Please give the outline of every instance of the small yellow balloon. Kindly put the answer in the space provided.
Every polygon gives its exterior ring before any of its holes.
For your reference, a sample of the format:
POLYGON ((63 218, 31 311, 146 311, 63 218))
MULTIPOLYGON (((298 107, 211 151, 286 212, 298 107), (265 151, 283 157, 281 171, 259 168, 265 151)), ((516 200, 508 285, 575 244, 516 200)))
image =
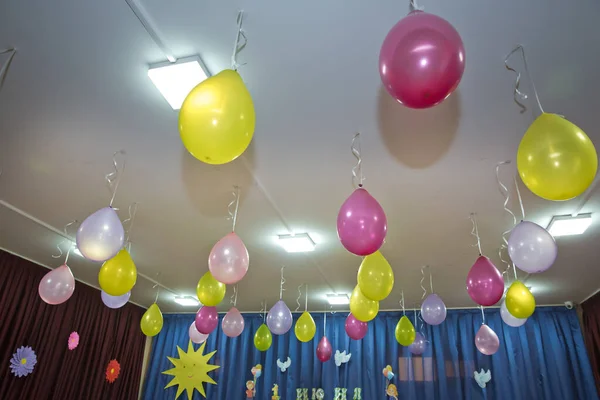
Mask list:
POLYGON ((118 254, 105 262, 100 269, 98 277, 100 287, 103 291, 112 296, 120 296, 126 294, 132 289, 136 282, 137 276, 137 269, 130 255, 126 249, 122 249, 118 254))
POLYGON ((303 342, 307 342, 313 339, 316 333, 316 325, 314 320, 310 314, 305 310, 296 322, 294 329, 295 334, 299 341, 303 342))
POLYGON ((389 263, 379 250, 374 253, 366 256, 362 262, 358 272, 358 285, 364 296, 371 300, 380 301, 386 298, 392 291, 394 284, 394 276, 393 271, 389 263))
POLYGON ((143 315, 140 324, 141 329, 143 333, 147 336, 151 337, 155 336, 162 330, 163 324, 163 318, 161 310, 155 302, 147 310, 143 315))
POLYGON ((241 77, 236 71, 227 69, 211 77, 197 85, 188 95, 182 105, 179 115, 179 129, 181 138, 186 149, 199 160, 209 164, 224 164, 232 161, 241 155, 249 145, 252 139, 255 127, 255 112, 252 99, 241 77))
POLYGON ((215 306, 219 304, 223 299, 226 293, 226 285, 216 280, 208 270, 201 278, 198 283, 197 288, 197 296, 200 301, 203 305, 210 306, 215 306))
POLYGON ((416 335, 415 328, 411 322, 406 316, 402 316, 397 325, 395 329, 395 335, 396 339, 400 345, 405 346, 409 346, 415 341, 416 335))
POLYGON ((262 352, 267 351, 271 347, 272 343, 272 335, 268 328, 266 324, 262 324, 257 331, 254 336, 254 344, 257 349, 262 352))
POLYGON ((517 318, 521 318, 521 319, 530 317, 534 312, 536 304, 535 299, 528 288, 520 281, 515 281, 511 285, 506 294, 505 304, 510 314, 517 318))
POLYGON ((379 310, 379 302, 377 301, 371 300, 364 296, 359 287, 358 284, 354 289, 351 295, 350 300, 350 309, 355 318, 363 322, 367 322, 373 320, 376 316, 379 310))
POLYGON ((518 149, 517 162, 518 171, 524 184, 535 194, 547 200, 561 201, 571 199, 583 193, 590 185, 595 177, 598 165, 597 154, 594 145, 587 135, 578 127, 566 119, 556 114, 543 113, 532 124, 528 129, 522 139, 518 149))

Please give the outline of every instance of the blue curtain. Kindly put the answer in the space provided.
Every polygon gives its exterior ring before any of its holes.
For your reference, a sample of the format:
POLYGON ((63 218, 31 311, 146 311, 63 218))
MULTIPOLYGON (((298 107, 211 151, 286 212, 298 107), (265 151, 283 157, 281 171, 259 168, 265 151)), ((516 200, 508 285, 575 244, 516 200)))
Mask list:
MULTIPOLYGON (((254 348, 253 335, 263 321, 259 314, 245 314, 246 328, 240 337, 230 340, 218 329, 207 339, 206 352, 218 350, 211 362, 222 366, 211 374, 218 385, 207 385, 207 399, 232 400, 245 399, 245 382, 252 379, 251 367, 259 363, 263 365, 263 372, 257 383, 256 399, 271 399, 271 389, 276 382, 282 400, 296 400, 296 388, 309 388, 309 398, 313 388, 324 388, 326 399, 333 399, 335 387, 346 388, 350 400, 356 387, 361 388, 363 400, 387 399, 385 392, 386 380, 381 372, 386 365, 391 365, 396 376, 392 381, 398 388, 401 399, 509 399, 513 400, 552 399, 598 399, 576 312, 562 307, 541 307, 521 328, 512 328, 503 323, 497 309, 486 310, 486 322, 499 336, 501 347, 494 356, 481 355, 474 346, 474 337, 482 322, 481 310, 450 310, 445 322, 438 326, 423 325, 423 333, 430 342, 423 356, 415 356, 396 342, 394 332, 401 312, 382 312, 370 323, 368 335, 362 341, 351 341, 344 331, 345 313, 327 314, 327 336, 334 350, 346 351, 352 354, 350 362, 337 368, 333 359, 323 364, 315 356, 316 347, 323 334, 323 313, 312 314, 318 326, 316 338, 308 343, 298 342, 292 331, 282 336, 274 336, 272 347, 264 354, 254 348), (480 388, 473 378, 474 370, 491 370, 492 378, 485 389, 480 388), (285 361, 289 356, 293 362, 284 374, 277 367, 277 359, 285 361)), ((172 377, 160 373, 172 367, 166 356, 177 356, 176 345, 187 351, 189 326, 195 317, 191 314, 165 315, 163 331, 154 339, 144 389, 143 399, 175 399, 176 387, 164 389, 172 377)), ((193 399, 203 398, 196 391, 193 399)), ((414 321, 413 312, 408 315, 414 321)))

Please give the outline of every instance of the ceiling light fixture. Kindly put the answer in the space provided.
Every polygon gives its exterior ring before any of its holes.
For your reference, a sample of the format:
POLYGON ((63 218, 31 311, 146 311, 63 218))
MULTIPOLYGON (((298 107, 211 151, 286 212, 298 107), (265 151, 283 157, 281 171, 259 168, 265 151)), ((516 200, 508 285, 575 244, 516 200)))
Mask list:
POLYGON ((350 302, 349 296, 346 294, 327 294, 327 301, 328 301, 330 305, 348 305, 350 302))
POLYGON ((308 233, 298 233, 294 234, 279 235, 278 237, 279 241, 278 242, 288 253, 303 252, 307 252, 314 251, 316 245, 315 243, 308 233))
POLYGON ((175 295, 174 300, 177 304, 184 306, 197 306, 201 303, 195 298, 191 296, 176 296, 175 295))
POLYGON ((581 214, 574 216, 570 215, 556 216, 553 217, 547 229, 550 234, 555 237, 559 236, 576 235, 583 234, 592 223, 592 216, 590 212, 585 214, 581 214))
POLYGON ((206 68, 198 56, 194 56, 177 60, 175 63, 168 62, 151 65, 148 71, 148 76, 163 96, 175 111, 180 109, 185 99, 192 89, 201 82, 207 79, 209 75, 206 68))

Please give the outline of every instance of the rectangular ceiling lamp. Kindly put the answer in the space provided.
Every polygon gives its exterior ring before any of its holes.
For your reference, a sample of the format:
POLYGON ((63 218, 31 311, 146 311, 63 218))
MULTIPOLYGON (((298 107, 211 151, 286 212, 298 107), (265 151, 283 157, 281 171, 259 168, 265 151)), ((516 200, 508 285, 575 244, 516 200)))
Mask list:
POLYGON ((328 301, 330 305, 348 305, 350 301, 349 296, 346 294, 327 294, 327 301, 328 301))
POLYGON ((191 296, 176 296, 175 295, 174 300, 177 304, 184 306, 197 306, 201 303, 195 298, 191 296))
POLYGON ((553 217, 547 229, 550 234, 555 237, 559 236, 576 235, 583 234, 592 223, 592 216, 590 212, 585 214, 580 214, 576 216, 566 215, 553 217))
POLYGON ((149 77, 160 92, 174 110, 180 109, 186 97, 193 88, 203 81, 207 79, 209 75, 199 56, 195 56, 177 60, 173 63, 168 62, 149 66, 148 75, 149 77))
POLYGON ((278 241, 281 246, 289 253, 302 252, 307 252, 314 251, 316 245, 308 233, 300 233, 296 234, 278 235, 279 240, 278 241))

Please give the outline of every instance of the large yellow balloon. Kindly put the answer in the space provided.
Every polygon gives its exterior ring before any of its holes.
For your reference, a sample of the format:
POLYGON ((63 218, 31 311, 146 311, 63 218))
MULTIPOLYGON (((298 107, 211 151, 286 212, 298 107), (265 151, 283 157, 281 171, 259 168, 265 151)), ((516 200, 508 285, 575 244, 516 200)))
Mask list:
POLYGON ((267 351, 271 347, 272 343, 272 335, 268 328, 266 324, 262 324, 259 328, 255 334, 254 339, 254 344, 257 349, 262 352, 267 351))
POLYGON ((379 310, 379 302, 377 301, 371 300, 364 296, 359 287, 358 284, 354 289, 351 295, 350 300, 350 308, 351 312, 359 321, 366 322, 373 320, 376 316, 379 310))
POLYGON ((251 96, 237 71, 227 69, 197 85, 188 95, 182 105, 179 115, 179 129, 181 138, 185 147, 194 157, 208 164, 224 164, 232 161, 241 155, 249 145, 252 139, 255 127, 255 112, 251 96))
POLYGON ((98 277, 100 286, 104 292, 112 296, 120 296, 125 294, 131 290, 136 283, 137 275, 137 269, 130 255, 126 249, 122 249, 119 253, 104 263, 100 269, 98 277))
POLYGON ((403 346, 408 346, 412 344, 416 338, 416 334, 414 326, 411 322, 406 316, 402 316, 397 325, 395 329, 395 336, 399 344, 403 346))
POLYGON ((571 199, 581 194, 590 186, 596 175, 598 163, 596 150, 591 140, 581 129, 566 119, 555 114, 543 113, 533 123, 526 132, 522 139, 518 149, 517 162, 518 171, 525 185, 535 194, 545 199, 557 201, 571 199))
POLYGON ((526 286, 521 281, 515 281, 508 290, 506 294, 505 304, 510 314, 517 318, 521 318, 521 319, 530 317, 534 312, 536 303, 534 297, 526 286))
POLYGON ((362 262, 358 272, 358 285, 364 296, 371 300, 380 301, 386 298, 392 291, 394 283, 394 276, 392 268, 380 251, 379 251, 365 257, 362 262))
POLYGON ((161 310, 155 302, 147 310, 143 315, 140 324, 142 332, 147 336, 151 337, 155 336, 162 330, 163 324, 163 318, 161 310))
POLYGON ((295 334, 299 341, 303 342, 307 342, 313 339, 316 333, 316 325, 314 320, 310 314, 305 310, 299 318, 296 323, 294 329, 295 334))
POLYGON ((197 296, 200 301, 203 305, 210 306, 215 306, 219 304, 223 299, 226 293, 226 285, 216 280, 209 271, 202 276, 197 285, 197 296))

